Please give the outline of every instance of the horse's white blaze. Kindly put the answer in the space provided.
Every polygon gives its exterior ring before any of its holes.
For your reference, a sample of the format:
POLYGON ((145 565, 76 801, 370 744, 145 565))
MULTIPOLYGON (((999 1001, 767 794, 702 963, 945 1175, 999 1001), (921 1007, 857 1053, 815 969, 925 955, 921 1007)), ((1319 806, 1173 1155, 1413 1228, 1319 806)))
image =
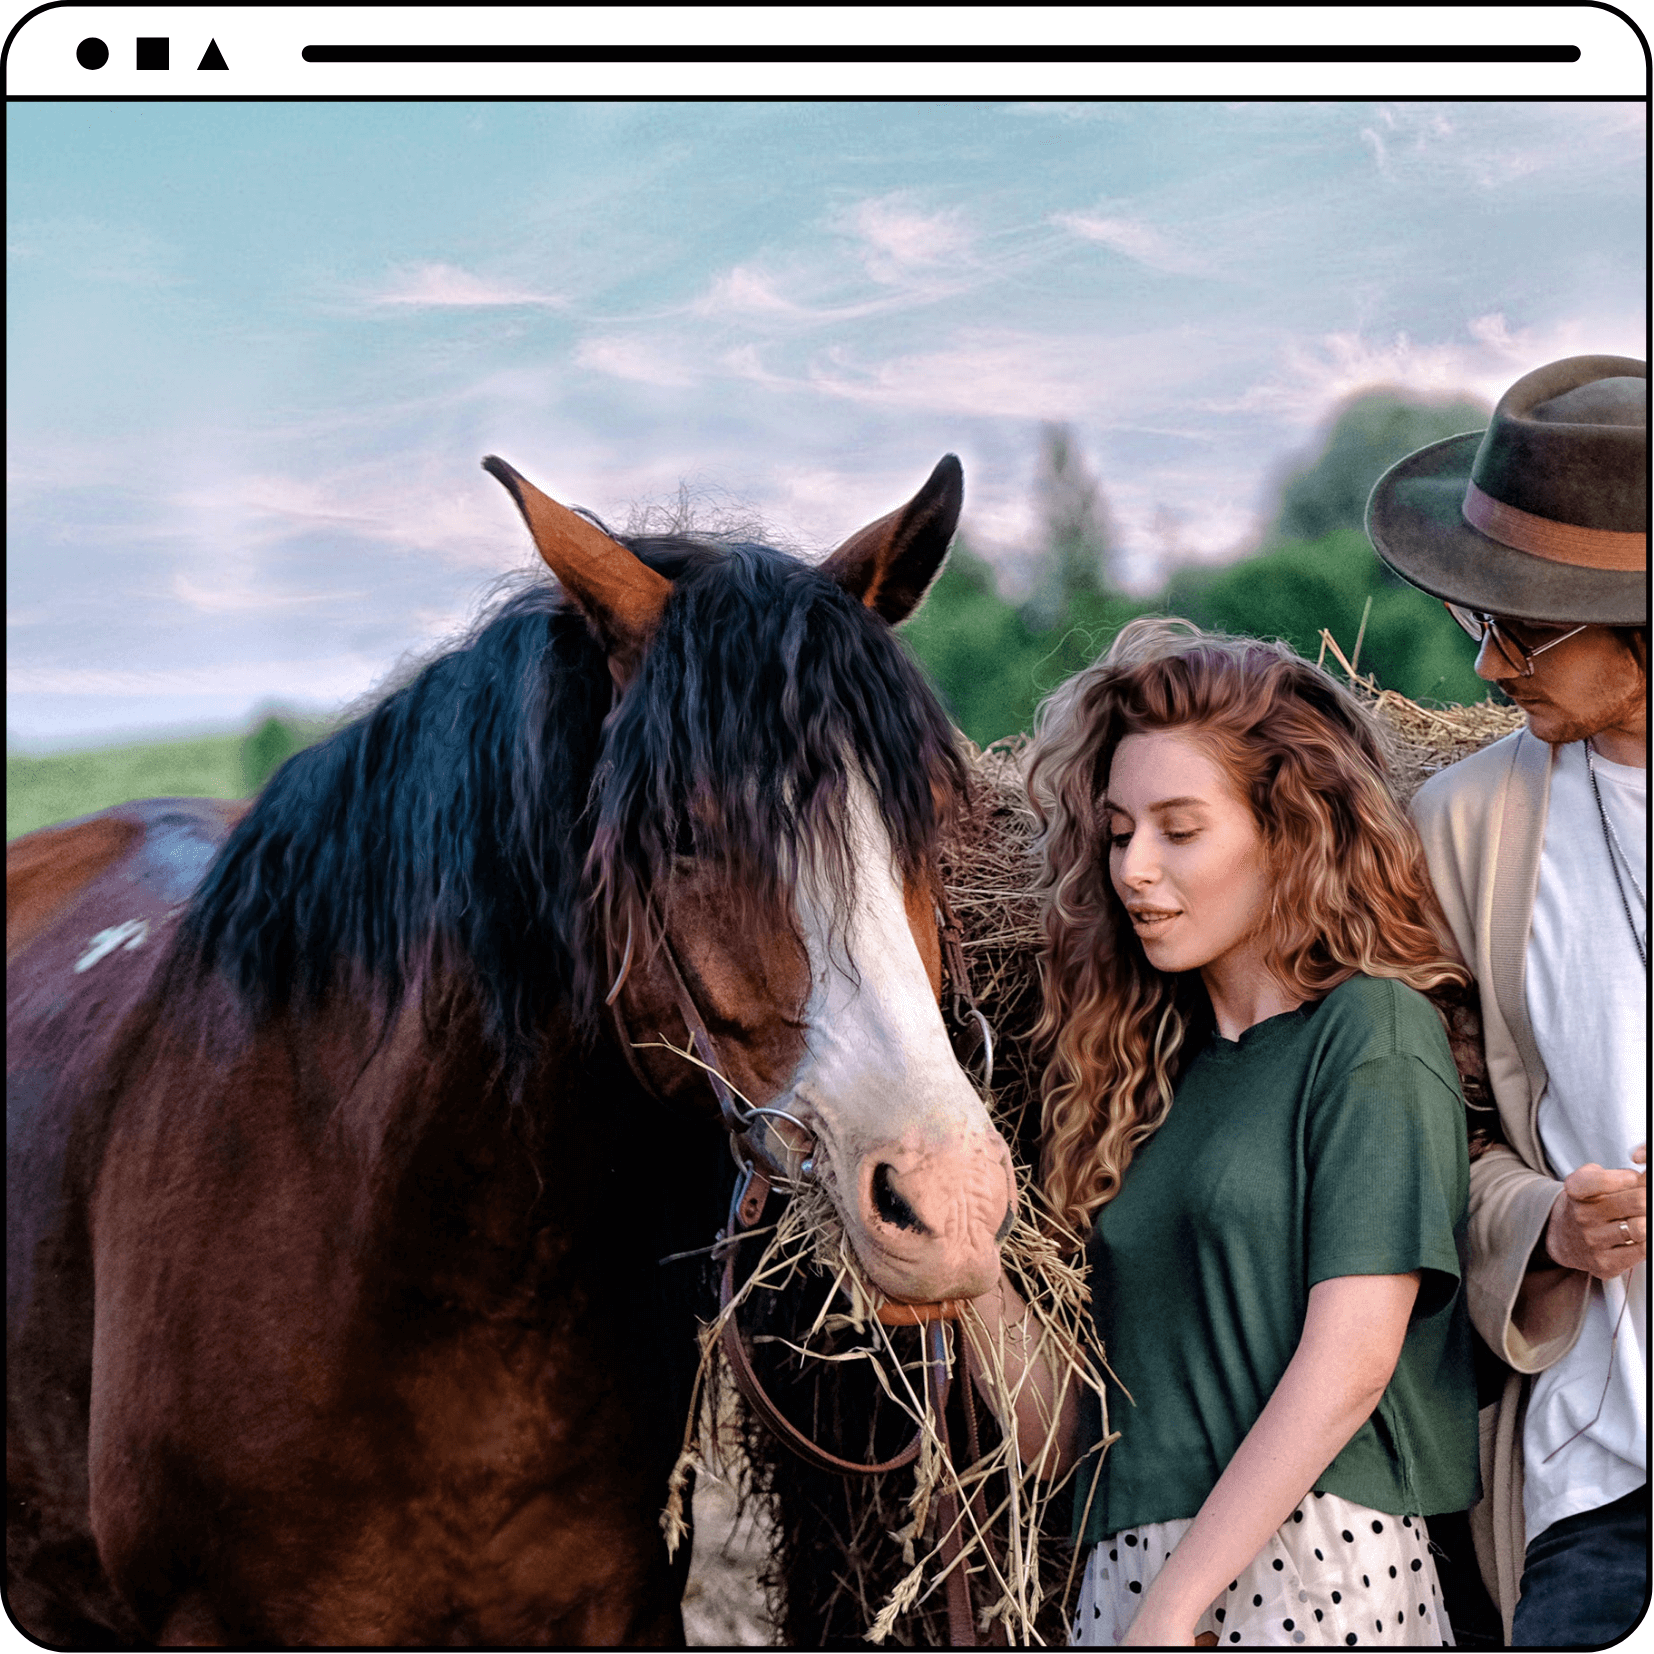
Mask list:
POLYGON ((833 1188, 854 1244, 875 1281, 890 1295, 913 1299, 967 1296, 987 1290, 997 1273, 996 1238, 1012 1196, 1009 1156, 981 1101, 956 1059, 907 916, 899 872, 870 787, 858 777, 852 785, 846 826, 856 872, 854 899, 835 936, 832 904, 815 869, 802 869, 795 901, 812 968, 806 1052, 793 1082, 791 1107, 818 1135, 817 1169, 833 1188))

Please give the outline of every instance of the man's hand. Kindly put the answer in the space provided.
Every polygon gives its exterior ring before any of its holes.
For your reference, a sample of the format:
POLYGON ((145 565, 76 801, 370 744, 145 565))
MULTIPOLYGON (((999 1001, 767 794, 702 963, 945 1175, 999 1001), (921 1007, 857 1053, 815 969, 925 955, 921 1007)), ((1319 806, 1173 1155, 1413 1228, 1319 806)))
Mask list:
MULTIPOLYGON (((1646 1170, 1609 1169, 1590 1163, 1568 1175, 1552 1209, 1545 1232, 1545 1249, 1554 1263, 1607 1280, 1623 1274, 1646 1258, 1646 1170)), ((1646 1144, 1633 1150, 1632 1161, 1646 1167, 1646 1144)))

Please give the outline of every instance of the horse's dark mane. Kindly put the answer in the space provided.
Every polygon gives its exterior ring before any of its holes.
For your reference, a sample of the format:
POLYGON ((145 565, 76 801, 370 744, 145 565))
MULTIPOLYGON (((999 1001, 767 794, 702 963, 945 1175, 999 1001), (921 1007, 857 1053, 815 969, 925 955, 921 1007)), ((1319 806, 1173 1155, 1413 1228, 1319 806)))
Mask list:
POLYGON ((612 707, 607 663, 582 616, 549 584, 509 597, 464 640, 343 729, 284 764, 239 824, 191 904, 183 938, 201 965, 222 970, 256 1014, 322 995, 348 971, 392 1005, 431 963, 456 963, 476 990, 488 1037, 505 1066, 520 1072, 556 1007, 592 1031, 614 961, 607 926, 629 913, 679 854, 716 858, 738 877, 752 910, 774 912, 801 854, 813 854, 841 892, 850 874, 841 810, 852 765, 871 782, 899 861, 910 870, 929 858, 938 825, 933 786, 955 793, 965 776, 946 717, 918 668, 883 623, 814 568, 763 546, 674 536, 618 537, 675 586, 639 673, 612 707))

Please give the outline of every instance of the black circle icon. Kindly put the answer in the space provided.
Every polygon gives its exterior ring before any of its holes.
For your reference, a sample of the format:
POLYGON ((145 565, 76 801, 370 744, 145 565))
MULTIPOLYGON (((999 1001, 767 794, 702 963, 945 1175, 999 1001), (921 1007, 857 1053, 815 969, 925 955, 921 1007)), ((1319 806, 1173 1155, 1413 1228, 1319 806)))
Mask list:
POLYGON ((83 68, 89 70, 101 69, 109 59, 109 49, 104 41, 96 37, 87 37, 80 42, 76 49, 76 59, 83 68))

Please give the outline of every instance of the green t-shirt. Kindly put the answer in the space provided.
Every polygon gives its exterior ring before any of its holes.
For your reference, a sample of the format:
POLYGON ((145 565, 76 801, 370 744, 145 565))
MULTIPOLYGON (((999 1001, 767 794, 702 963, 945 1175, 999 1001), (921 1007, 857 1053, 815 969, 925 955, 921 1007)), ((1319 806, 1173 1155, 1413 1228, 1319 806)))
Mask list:
MULTIPOLYGON (((1429 1000, 1397 981, 1357 976, 1314 1003, 1255 1025, 1233 1043, 1215 1034, 1188 1063, 1165 1122, 1136 1152, 1117 1196, 1100 1210, 1090 1250, 1094 1314, 1117 1385, 1109 1385, 1110 1424, 1120 1435, 1107 1451, 1083 1537, 1088 1542, 1141 1523, 1193 1517, 1276 1387, 1300 1340, 1311 1286, 1336 1276, 1422 1272, 1418 1300, 1394 1375, 1377 1408, 1313 1485, 1392 1515, 1463 1510, 1477 1495, 1477 1416, 1468 1318, 1460 1285, 1467 1219, 1468 1168, 1462 1096, 1443 1028, 1429 1000)), ((1076 1525, 1086 1508, 1091 1459, 1076 1494, 1076 1525)))

